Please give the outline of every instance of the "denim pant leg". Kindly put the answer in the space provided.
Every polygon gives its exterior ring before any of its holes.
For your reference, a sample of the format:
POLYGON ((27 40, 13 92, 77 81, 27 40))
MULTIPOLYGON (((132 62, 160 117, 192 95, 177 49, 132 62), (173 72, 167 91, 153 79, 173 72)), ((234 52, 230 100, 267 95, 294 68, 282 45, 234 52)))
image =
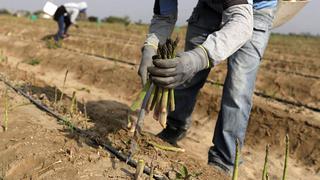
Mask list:
POLYGON ((71 21, 69 16, 65 16, 64 21, 65 25, 65 29, 64 34, 67 34, 70 26, 72 25, 71 21))
MULTIPOLYGON (((194 109, 195 104, 197 95, 199 91, 204 85, 208 75, 211 69, 207 69, 197 73, 193 78, 189 80, 184 84, 180 86, 175 89, 175 97, 176 107, 175 111, 168 114, 168 120, 167 124, 172 127, 180 129, 186 130, 190 127, 191 123, 191 115, 194 109)), ((193 49, 198 45, 203 43, 206 39, 208 31, 190 24, 189 23, 187 31, 185 49, 187 51, 193 49)))
POLYGON ((228 73, 224 85, 221 106, 214 134, 213 141, 214 146, 210 148, 208 156, 209 162, 216 162, 221 164, 231 171, 232 171, 235 157, 235 143, 238 138, 241 148, 243 145, 252 104, 252 99, 255 83, 257 73, 261 59, 269 39, 273 18, 274 9, 266 9, 264 10, 260 10, 254 11, 254 31, 251 40, 249 41, 228 59, 228 73))
POLYGON ((57 24, 58 22, 58 31, 55 37, 55 40, 58 41, 61 39, 63 39, 64 31, 65 33, 65 28, 64 15, 61 15, 59 18, 57 24))

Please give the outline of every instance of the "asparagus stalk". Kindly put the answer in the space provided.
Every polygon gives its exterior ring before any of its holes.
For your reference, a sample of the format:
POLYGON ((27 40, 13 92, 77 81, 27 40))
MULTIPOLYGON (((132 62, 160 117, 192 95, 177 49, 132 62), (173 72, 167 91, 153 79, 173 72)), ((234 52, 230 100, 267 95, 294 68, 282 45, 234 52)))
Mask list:
POLYGON ((150 170, 149 180, 153 180, 154 172, 154 168, 156 168, 152 166, 150 170))
POLYGON ((158 144, 154 142, 153 142, 149 141, 151 142, 147 142, 154 147, 165 151, 180 152, 185 152, 185 149, 174 147, 170 146, 166 146, 158 144))
POLYGON ((65 86, 68 74, 69 70, 68 72, 68 68, 65 73, 63 84, 60 98, 60 103, 62 101, 64 94, 65 86))
POLYGON ((289 155, 289 136, 287 133, 286 137, 286 141, 285 139, 286 145, 285 158, 284 167, 282 180, 286 180, 287 172, 288 157, 289 155))
POLYGON ((270 145, 268 144, 266 147, 266 152, 264 166, 263 171, 262 180, 266 180, 267 179, 268 169, 268 157, 270 145))
POLYGON ((4 107, 5 108, 4 112, 5 110, 4 115, 4 131, 7 131, 8 129, 8 115, 9 107, 8 98, 9 100, 8 95, 8 89, 5 89, 5 93, 4 102, 5 100, 4 107))
POLYGON ((167 117, 167 113, 168 115, 167 111, 168 99, 168 94, 169 90, 167 89, 163 89, 163 93, 161 103, 161 109, 159 121, 161 126, 164 128, 166 127, 167 117))
POLYGON ((161 101, 163 94, 163 88, 159 87, 158 95, 156 100, 156 104, 154 112, 154 116, 152 117, 156 120, 159 120, 161 101))
POLYGON ((70 108, 70 114, 72 117, 75 112, 76 100, 76 91, 73 91, 71 103, 70 108))
POLYGON ((236 143, 236 155, 234 164, 234 168, 232 180, 237 180, 238 178, 238 169, 239 165, 240 153, 239 140, 237 139, 235 143, 236 143))
POLYGON ((147 81, 147 83, 144 87, 143 89, 138 96, 138 97, 133 103, 131 106, 131 111, 136 111, 140 108, 145 97, 148 90, 149 90, 151 83, 150 81, 147 81))
POLYGON ((170 94, 169 95, 170 99, 169 97, 170 105, 170 110, 171 112, 175 111, 175 96, 174 98, 175 94, 174 89, 170 89, 170 94))
POLYGON ((142 177, 145 165, 145 164, 144 160, 139 160, 137 166, 134 180, 140 180, 144 179, 142 177))
POLYGON ((134 135, 136 136, 137 135, 136 133, 141 131, 143 124, 143 122, 145 115, 146 108, 148 100, 150 97, 154 87, 154 84, 152 83, 145 96, 143 100, 139 115, 137 122, 135 131, 134 135))
POLYGON ((57 92, 58 94, 58 90, 56 86, 55 87, 54 101, 54 105, 53 103, 54 107, 55 111, 57 107, 57 100, 58 96, 57 92))
MULTIPOLYGON (((171 57, 169 58, 175 58, 176 50, 179 40, 178 36, 174 42, 171 41, 173 40, 170 40, 171 47, 170 45, 169 49, 170 47, 171 57)), ((174 89, 170 89, 170 111, 175 111, 175 96, 174 89)))
POLYGON ((160 88, 157 86, 155 86, 155 94, 152 100, 150 109, 148 110, 153 111, 155 108, 156 104, 159 94, 160 88))
POLYGON ((154 85, 155 86, 152 91, 151 94, 151 95, 147 103, 147 107, 146 108, 147 112, 152 111, 151 106, 152 108, 152 104, 155 98, 156 90, 157 92, 157 87, 154 85))

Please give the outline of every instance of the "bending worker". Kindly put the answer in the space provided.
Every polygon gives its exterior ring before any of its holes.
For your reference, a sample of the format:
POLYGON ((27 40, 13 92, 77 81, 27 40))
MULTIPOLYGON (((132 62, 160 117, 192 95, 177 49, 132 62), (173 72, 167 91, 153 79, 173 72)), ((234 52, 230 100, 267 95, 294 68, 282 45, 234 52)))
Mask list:
POLYGON ((176 58, 169 60, 151 59, 156 53, 158 42, 163 43, 172 34, 177 18, 177 0, 155 0, 154 14, 142 52, 142 58, 138 72, 144 85, 149 75, 156 84, 165 88, 175 88, 176 110, 168 115, 167 127, 157 135, 164 140, 174 145, 185 136, 191 122, 191 117, 196 101, 196 96, 205 83, 211 68, 213 68, 226 59, 228 59, 228 70, 224 85, 221 106, 212 142, 213 144, 208 153, 208 164, 231 174, 233 170, 236 149, 235 144, 237 138, 240 142, 240 147, 243 147, 244 140, 252 104, 252 99, 258 68, 269 38, 271 28, 275 10, 277 5, 277 0, 241 0, 199 0, 197 5, 188 21, 188 26, 185 47, 185 52, 178 54, 176 58))
POLYGON ((75 3, 71 2, 63 5, 58 8, 54 15, 54 19, 58 24, 58 31, 55 37, 55 40, 58 41, 68 36, 67 31, 68 33, 69 26, 73 24, 77 27, 76 22, 76 20, 80 12, 84 14, 87 8, 88 7, 86 2, 75 3))

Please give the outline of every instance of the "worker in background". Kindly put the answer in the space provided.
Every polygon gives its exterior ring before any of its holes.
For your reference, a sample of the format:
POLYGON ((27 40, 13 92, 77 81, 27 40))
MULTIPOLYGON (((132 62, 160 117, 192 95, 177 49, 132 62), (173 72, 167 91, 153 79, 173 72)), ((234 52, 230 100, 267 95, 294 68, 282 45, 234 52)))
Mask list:
POLYGON ((88 7, 86 2, 82 2, 78 3, 71 2, 60 6, 57 10, 54 15, 54 19, 58 24, 58 31, 55 37, 55 40, 58 41, 68 36, 68 34, 67 33, 69 28, 72 24, 78 27, 76 23, 76 20, 80 12, 81 13, 85 13, 87 8, 88 7))
POLYGON ((208 164, 213 166, 230 174, 232 173, 236 151, 236 140, 238 139, 242 149, 252 105, 252 100, 257 72, 268 41, 278 0, 199 0, 197 5, 188 21, 188 26, 185 44, 185 52, 178 54, 176 58, 168 60, 152 59, 157 50, 158 43, 164 43, 167 38, 171 36, 176 23, 178 10, 177 0, 155 0, 154 14, 142 52, 142 58, 138 72, 144 85, 150 76, 152 81, 163 88, 175 88, 176 110, 168 115, 167 127, 157 135, 164 140, 174 145, 180 140, 186 136, 187 131, 191 124, 191 115, 194 109, 198 92, 203 87, 211 69, 227 59, 228 69, 224 85, 220 111, 218 117, 212 141, 213 145, 208 151, 208 164))

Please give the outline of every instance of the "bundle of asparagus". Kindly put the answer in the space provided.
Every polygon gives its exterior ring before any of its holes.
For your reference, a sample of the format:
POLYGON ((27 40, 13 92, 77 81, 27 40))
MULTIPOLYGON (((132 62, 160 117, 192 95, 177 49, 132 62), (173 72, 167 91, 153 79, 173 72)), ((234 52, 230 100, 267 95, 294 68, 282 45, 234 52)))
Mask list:
MULTIPOLYGON (((165 128, 166 126, 168 110, 173 111, 175 110, 174 89, 168 89, 159 87, 152 82, 152 79, 149 78, 148 82, 140 93, 136 101, 132 104, 131 109, 133 111, 137 111, 140 107, 140 111, 136 126, 135 131, 140 129, 142 125, 144 117, 146 112, 154 111, 154 116, 153 114, 154 119, 158 120, 162 127, 165 128)), ((170 39, 167 39, 166 43, 162 45, 160 44, 158 45, 157 56, 154 58, 161 59, 170 59, 175 58, 176 50, 179 41, 179 37, 174 41, 170 39)))

